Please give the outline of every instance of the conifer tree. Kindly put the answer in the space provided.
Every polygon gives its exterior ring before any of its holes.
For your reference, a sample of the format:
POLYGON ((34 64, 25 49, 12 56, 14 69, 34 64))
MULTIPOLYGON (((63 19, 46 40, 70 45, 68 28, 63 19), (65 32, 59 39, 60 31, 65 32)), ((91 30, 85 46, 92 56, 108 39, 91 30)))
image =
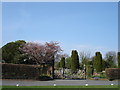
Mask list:
POLYGON ((118 68, 120 68, 120 52, 118 52, 118 68))
POLYGON ((73 73, 76 73, 79 68, 79 59, 78 52, 76 50, 72 50, 71 61, 71 69, 73 73))
POLYGON ((101 72, 102 70, 102 54, 100 52, 96 52, 96 55, 94 61, 94 67, 96 70, 96 72, 101 72))
POLYGON ((63 76, 64 78, 64 74, 65 64, 65 57, 62 57, 60 62, 60 66, 63 70, 63 76))

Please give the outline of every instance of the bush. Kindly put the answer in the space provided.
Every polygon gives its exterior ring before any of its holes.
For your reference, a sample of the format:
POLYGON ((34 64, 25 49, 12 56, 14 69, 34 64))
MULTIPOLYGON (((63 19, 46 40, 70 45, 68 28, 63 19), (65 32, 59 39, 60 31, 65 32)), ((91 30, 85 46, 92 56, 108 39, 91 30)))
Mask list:
POLYGON ((105 75, 101 75, 99 76, 96 75, 92 76, 92 78, 97 77, 102 78, 106 78, 106 76, 105 75))
POLYGON ((36 79, 40 76, 39 75, 43 74, 47 74, 47 70, 50 68, 48 67, 47 66, 43 68, 42 66, 38 65, 31 65, 17 64, 9 64, 5 63, 7 64, 1 64, 0 65, 2 65, 2 78, 5 79, 36 79))
POLYGON ((46 75, 40 75, 38 78, 38 80, 45 81, 49 80, 53 80, 50 76, 46 75))
POLYGON ((87 65, 86 68, 86 73, 87 77, 91 77, 93 74, 93 67, 91 65, 87 65))
POLYGON ((96 77, 100 79, 106 79, 106 73, 105 72, 101 72, 99 73, 97 74, 99 75, 93 75, 92 78, 96 78, 96 77))
POLYGON ((116 79, 120 79, 120 68, 107 68, 106 70, 106 74, 107 78, 111 81, 116 79))

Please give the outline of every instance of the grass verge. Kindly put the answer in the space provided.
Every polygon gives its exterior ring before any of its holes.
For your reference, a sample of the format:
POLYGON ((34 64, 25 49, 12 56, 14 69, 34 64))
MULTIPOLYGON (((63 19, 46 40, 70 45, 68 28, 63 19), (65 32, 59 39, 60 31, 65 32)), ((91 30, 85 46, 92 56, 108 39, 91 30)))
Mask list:
POLYGON ((120 86, 116 85, 90 85, 88 86, 0 86, 0 87, 5 88, 118 88, 120 86))

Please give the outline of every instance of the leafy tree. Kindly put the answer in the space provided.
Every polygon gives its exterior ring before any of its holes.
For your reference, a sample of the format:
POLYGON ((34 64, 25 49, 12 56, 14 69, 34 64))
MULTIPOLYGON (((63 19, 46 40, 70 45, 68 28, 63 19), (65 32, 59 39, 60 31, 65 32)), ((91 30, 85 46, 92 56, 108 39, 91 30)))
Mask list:
POLYGON ((11 42, 8 43, 2 47, 2 59, 5 60, 6 63, 14 63, 18 62, 19 64, 19 62, 15 60, 18 60, 14 57, 19 56, 23 53, 21 52, 20 52, 19 48, 22 47, 23 47, 23 46, 26 42, 23 40, 17 40, 19 41, 11 42))
POLYGON ((83 66, 85 64, 86 65, 88 60, 90 59, 90 52, 87 52, 83 51, 81 52, 80 53, 80 61, 81 59, 83 66))
POLYGON ((71 68, 71 57, 69 57, 65 59, 66 62, 65 67, 69 69, 71 68))
POLYGON ((65 62, 65 57, 62 57, 60 62, 60 66, 63 70, 63 76, 64 78, 64 74, 65 62))
POLYGON ((118 68, 120 68, 120 52, 118 52, 118 68))
POLYGON ((104 69, 109 68, 107 67, 108 65, 108 64, 103 58, 102 63, 102 70, 106 70, 104 69))
POLYGON ((60 68, 60 62, 55 62, 55 68, 58 69, 60 68))
POLYGON ((87 63, 87 65, 93 65, 93 61, 91 60, 90 59, 87 63))
POLYGON ((14 57, 16 61, 13 63, 20 64, 32 64, 32 65, 37 63, 31 59, 33 58, 30 58, 30 56, 26 54, 19 54, 21 55, 17 55, 14 57))
POLYGON ((93 66, 93 61, 91 60, 86 60, 86 62, 85 63, 81 63, 80 65, 81 67, 79 68, 83 70, 84 69, 84 65, 88 65, 93 66))
POLYGON ((94 67, 96 70, 96 72, 101 72, 102 70, 102 54, 100 52, 96 52, 96 55, 94 59, 94 67))
POLYGON ((87 77, 91 77, 93 74, 93 72, 94 70, 92 65, 86 65, 86 73, 87 77))
POLYGON ((81 53, 80 51, 80 55, 81 65, 81 69, 84 69, 84 65, 87 65, 89 63, 90 59, 90 52, 88 51, 89 52, 82 51, 81 53))
POLYGON ((62 57, 60 63, 60 67, 65 68, 65 57, 62 57))
POLYGON ((55 60, 56 62, 60 62, 61 58, 63 57, 68 58, 69 56, 69 55, 65 53, 63 54, 64 53, 59 53, 58 55, 57 53, 55 60))
POLYGON ((107 52, 106 55, 105 59, 106 59, 107 64, 108 63, 107 67, 109 68, 113 68, 116 67, 116 63, 115 65, 116 61, 117 57, 116 59, 116 53, 112 51, 111 52, 107 52))
POLYGON ((79 59, 78 52, 76 50, 72 50, 71 61, 71 69, 73 73, 76 73, 79 68, 79 59))

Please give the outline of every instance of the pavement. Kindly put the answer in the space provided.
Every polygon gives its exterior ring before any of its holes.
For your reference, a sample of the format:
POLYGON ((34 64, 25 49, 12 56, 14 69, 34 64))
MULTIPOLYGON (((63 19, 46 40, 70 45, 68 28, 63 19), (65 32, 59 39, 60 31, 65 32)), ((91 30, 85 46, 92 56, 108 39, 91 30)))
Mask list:
POLYGON ((18 84, 20 86, 53 86, 55 83, 57 86, 60 85, 64 86, 71 85, 86 85, 84 84, 93 85, 109 85, 113 84, 114 85, 118 85, 118 81, 117 80, 115 81, 101 80, 58 80, 44 81, 29 80, 16 80, 2 79, 4 80, 0 80, 1 83, 2 81, 2 85, 10 85, 14 86, 18 84))

